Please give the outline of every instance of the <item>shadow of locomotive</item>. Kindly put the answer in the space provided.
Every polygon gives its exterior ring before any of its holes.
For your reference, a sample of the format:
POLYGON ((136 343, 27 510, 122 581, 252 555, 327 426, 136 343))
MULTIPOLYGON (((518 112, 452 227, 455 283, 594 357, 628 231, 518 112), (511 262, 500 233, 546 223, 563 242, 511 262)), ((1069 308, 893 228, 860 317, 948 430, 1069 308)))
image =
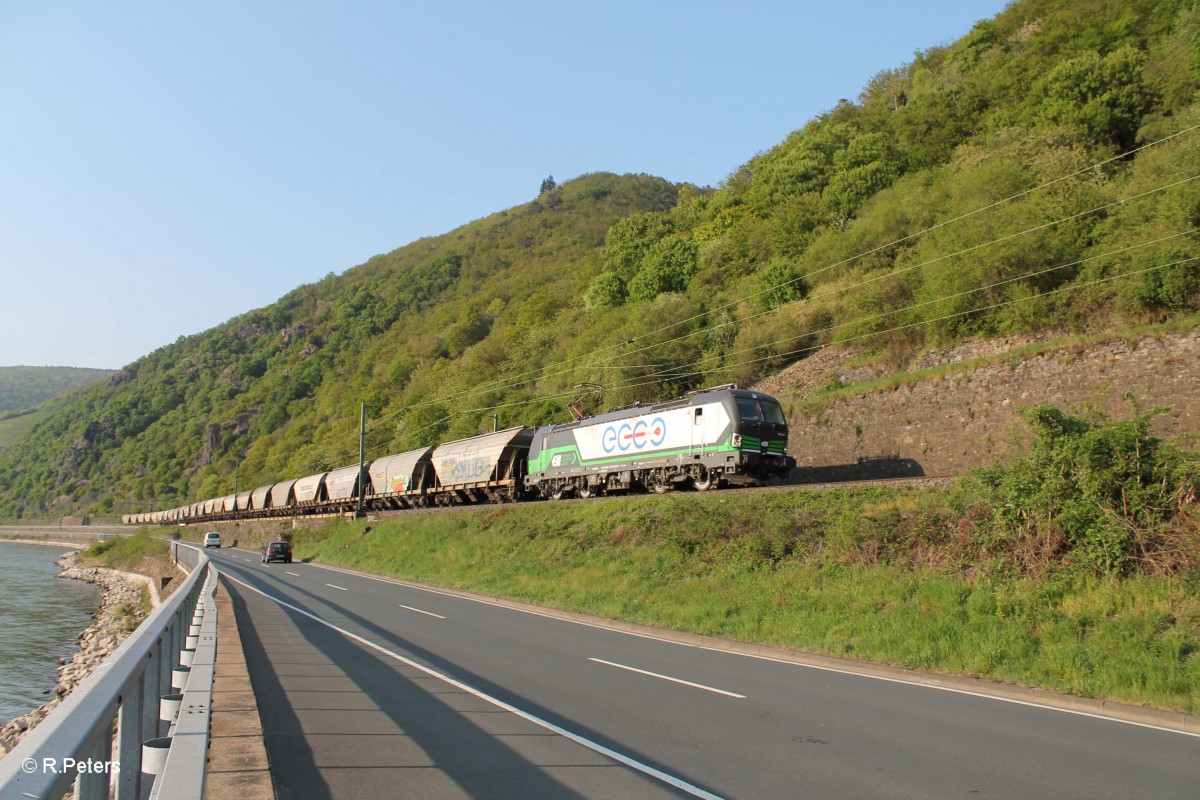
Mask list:
POLYGON ((786 483, 818 483, 920 477, 925 476, 925 471, 919 462, 914 459, 895 456, 859 458, 856 463, 794 468, 788 477, 786 483))

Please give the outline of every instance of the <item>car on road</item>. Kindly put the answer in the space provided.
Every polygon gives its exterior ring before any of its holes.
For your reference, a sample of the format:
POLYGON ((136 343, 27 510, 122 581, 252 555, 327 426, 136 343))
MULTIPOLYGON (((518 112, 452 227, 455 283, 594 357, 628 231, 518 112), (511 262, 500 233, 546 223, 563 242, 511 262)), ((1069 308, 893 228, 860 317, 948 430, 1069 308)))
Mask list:
POLYGON ((292 563, 292 549, 290 543, 283 541, 275 541, 267 543, 262 556, 262 563, 268 563, 272 561, 282 561, 286 563, 292 563))
POLYGON ((222 545, 221 535, 217 532, 212 531, 205 533, 204 540, 204 548, 215 547, 220 548, 222 545))

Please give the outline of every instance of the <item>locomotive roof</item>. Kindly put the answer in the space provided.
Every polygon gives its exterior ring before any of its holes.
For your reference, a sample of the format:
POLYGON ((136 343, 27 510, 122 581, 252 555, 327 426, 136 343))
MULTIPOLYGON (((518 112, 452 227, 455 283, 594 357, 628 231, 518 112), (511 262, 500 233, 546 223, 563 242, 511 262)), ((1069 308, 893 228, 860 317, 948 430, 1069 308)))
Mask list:
POLYGON ((765 393, 739 388, 734 385, 727 385, 693 392, 684 397, 655 403, 639 404, 565 423, 561 423, 550 426, 553 432, 572 429, 585 425, 596 424, 638 416, 643 414, 679 408, 711 402, 726 396, 765 399, 778 402, 776 398, 765 393))

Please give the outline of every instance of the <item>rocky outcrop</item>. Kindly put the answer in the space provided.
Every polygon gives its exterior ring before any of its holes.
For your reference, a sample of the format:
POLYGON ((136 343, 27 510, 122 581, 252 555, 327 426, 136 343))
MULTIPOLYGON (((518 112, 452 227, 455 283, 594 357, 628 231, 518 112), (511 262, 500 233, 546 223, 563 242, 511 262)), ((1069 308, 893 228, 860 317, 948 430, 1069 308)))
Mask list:
POLYGON ((855 353, 839 350, 813 356, 758 386, 791 403, 789 453, 797 459, 799 480, 826 480, 924 475, 933 476, 958 475, 1016 453, 1015 434, 1023 429, 1019 409, 1050 403, 1075 414, 1097 409, 1114 419, 1128 419, 1134 412, 1133 398, 1144 412, 1161 405, 1171 409, 1154 420, 1153 430, 1164 439, 1200 435, 1200 412, 1194 399, 1200 395, 1200 330, 1142 335, 1035 349, 1020 349, 1030 341, 970 342, 923 354, 910 365, 911 374, 886 386, 865 385, 860 393, 851 387, 875 379, 877 368, 854 365, 855 353), (816 391, 841 386, 852 388, 811 404, 805 402, 816 391))

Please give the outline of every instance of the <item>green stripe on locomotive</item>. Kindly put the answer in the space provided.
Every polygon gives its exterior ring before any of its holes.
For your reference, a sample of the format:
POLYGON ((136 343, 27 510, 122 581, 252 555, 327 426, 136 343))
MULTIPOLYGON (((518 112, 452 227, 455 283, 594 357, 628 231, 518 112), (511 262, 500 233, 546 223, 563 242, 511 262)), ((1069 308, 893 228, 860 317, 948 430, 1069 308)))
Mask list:
MULTIPOLYGON (((742 449, 750 449, 744 440, 742 448, 734 448, 731 443, 732 434, 719 444, 693 447, 685 447, 587 460, 582 458, 576 445, 556 446, 551 445, 551 449, 542 451, 537 458, 529 461, 528 474, 532 476, 559 477, 579 474, 588 471, 588 467, 622 468, 626 465, 635 468, 677 459, 681 455, 691 456, 700 455, 705 456, 722 453, 735 453, 742 449), (558 464, 553 463, 557 456, 558 464)), ((759 445, 755 439, 754 449, 756 453, 759 445)), ((783 445, 781 441, 780 452, 783 445)))

